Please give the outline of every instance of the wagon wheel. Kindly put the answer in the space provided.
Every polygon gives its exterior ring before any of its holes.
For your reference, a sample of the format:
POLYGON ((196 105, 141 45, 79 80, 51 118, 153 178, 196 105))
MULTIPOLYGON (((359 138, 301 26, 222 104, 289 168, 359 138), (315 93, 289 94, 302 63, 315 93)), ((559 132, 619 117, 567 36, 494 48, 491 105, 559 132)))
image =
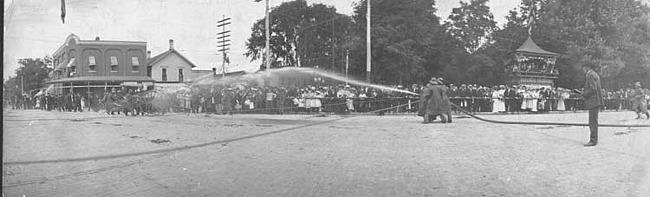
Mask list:
POLYGON ((105 107, 104 103, 100 102, 96 105, 97 106, 91 107, 94 112, 99 112, 103 109, 105 109, 105 107))

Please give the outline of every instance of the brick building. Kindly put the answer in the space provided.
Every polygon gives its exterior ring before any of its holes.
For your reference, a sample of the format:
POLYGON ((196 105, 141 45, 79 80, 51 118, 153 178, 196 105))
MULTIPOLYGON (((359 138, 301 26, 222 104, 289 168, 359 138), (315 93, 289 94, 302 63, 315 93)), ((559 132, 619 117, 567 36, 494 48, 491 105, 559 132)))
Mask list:
POLYGON ((98 37, 94 40, 82 40, 72 33, 59 48, 53 54, 54 71, 51 75, 50 80, 46 83, 53 84, 57 93, 66 92, 84 93, 91 92, 100 93, 123 85, 147 87, 152 88, 154 80, 147 76, 146 42, 126 41, 106 41, 102 40, 98 37))

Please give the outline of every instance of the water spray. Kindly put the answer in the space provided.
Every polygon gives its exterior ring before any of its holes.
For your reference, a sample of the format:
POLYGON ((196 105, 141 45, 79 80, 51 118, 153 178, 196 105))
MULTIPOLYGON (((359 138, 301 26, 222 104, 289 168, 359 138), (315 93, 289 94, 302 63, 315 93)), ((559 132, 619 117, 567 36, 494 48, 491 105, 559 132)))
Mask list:
MULTIPOLYGON (((220 79, 216 79, 211 75, 205 75, 197 79, 194 84, 199 85, 211 85, 219 84, 225 81, 231 84, 243 81, 261 81, 263 77, 269 77, 280 74, 286 74, 290 72, 297 72, 312 75, 316 75, 356 85, 387 91, 393 91, 418 96, 420 94, 409 91, 398 89, 382 85, 368 83, 356 80, 351 80, 343 76, 326 72, 315 68, 297 67, 282 67, 284 68, 271 69, 255 73, 251 73, 235 77, 228 77, 220 79)), ((588 126, 588 124, 580 123, 543 122, 523 122, 501 121, 492 120, 479 117, 471 113, 452 103, 449 103, 463 113, 468 115, 471 117, 482 121, 499 124, 509 124, 532 125, 549 125, 572 126, 588 126)), ((650 127, 650 125, 645 125, 641 124, 635 125, 607 124, 599 124, 599 127, 625 127, 629 128, 634 127, 650 127)), ((388 110, 404 106, 409 104, 404 104, 383 109, 375 110, 369 113, 374 113, 388 110)), ((420 103, 418 101, 412 104, 420 103)))

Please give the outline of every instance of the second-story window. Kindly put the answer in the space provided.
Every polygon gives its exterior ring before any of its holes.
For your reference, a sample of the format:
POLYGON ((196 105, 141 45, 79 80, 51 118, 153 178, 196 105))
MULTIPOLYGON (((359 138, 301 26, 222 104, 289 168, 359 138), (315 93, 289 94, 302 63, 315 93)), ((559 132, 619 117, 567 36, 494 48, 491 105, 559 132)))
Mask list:
POLYGON ((67 65, 69 68, 70 73, 70 77, 72 77, 76 76, 77 72, 75 60, 75 58, 70 58, 69 62, 68 60, 68 65, 67 65))
POLYGON ((139 67, 140 65, 138 57, 132 57, 132 72, 139 72, 139 67))
POLYGON ((111 65, 111 72, 118 72, 118 60, 116 56, 112 56, 110 57, 111 65))
POLYGON ((96 63, 95 56, 90 56, 88 57, 89 65, 89 72, 96 72, 96 63))

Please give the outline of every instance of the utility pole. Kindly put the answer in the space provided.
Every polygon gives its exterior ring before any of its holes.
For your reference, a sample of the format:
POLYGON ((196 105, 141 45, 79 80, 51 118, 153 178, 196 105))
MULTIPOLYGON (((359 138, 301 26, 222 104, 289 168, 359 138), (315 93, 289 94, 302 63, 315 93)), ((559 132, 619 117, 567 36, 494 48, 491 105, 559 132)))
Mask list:
POLYGON ((224 87, 225 85, 225 77, 226 71, 225 66, 227 62, 229 62, 227 55, 227 51, 230 49, 226 47, 229 46, 230 39, 225 39, 229 37, 230 37, 230 30, 226 30, 226 26, 232 23, 230 21, 231 18, 226 18, 223 14, 223 19, 217 22, 218 23, 217 27, 222 27, 222 31, 217 34, 220 37, 217 37, 217 43, 220 44, 216 47, 220 47, 219 51, 222 52, 222 79, 224 87))
POLYGON ((349 62, 349 52, 350 51, 346 50, 346 64, 345 69, 346 81, 346 85, 348 85, 349 77, 348 78, 349 62))
POLYGON ((264 69, 268 70, 270 67, 270 23, 269 4, 269 0, 266 0, 265 19, 265 25, 266 45, 266 50, 265 54, 266 58, 265 65, 266 68, 264 69))
POLYGON ((366 51, 367 55, 366 60, 367 58, 366 73, 366 81, 367 83, 371 83, 371 32, 371 0, 367 0, 367 30, 366 34, 367 38, 367 49, 366 51))
POLYGON ((24 75, 21 75, 21 95, 24 95, 24 75))

